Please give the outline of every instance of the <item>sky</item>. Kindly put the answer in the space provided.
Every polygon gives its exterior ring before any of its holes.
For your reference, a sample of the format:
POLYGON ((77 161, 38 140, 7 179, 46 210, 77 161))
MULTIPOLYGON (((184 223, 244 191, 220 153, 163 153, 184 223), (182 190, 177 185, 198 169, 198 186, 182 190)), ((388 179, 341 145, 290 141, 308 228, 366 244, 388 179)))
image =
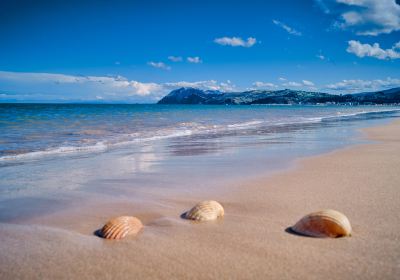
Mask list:
POLYGON ((1 0, 0 5, 0 102, 100 102, 153 103, 172 90, 183 86, 217 90, 225 92, 259 89, 267 90, 292 89, 327 92, 337 94, 380 90, 400 86, 400 0, 298 0, 262 1, 250 0, 240 1, 196 0, 86 1, 1 0))

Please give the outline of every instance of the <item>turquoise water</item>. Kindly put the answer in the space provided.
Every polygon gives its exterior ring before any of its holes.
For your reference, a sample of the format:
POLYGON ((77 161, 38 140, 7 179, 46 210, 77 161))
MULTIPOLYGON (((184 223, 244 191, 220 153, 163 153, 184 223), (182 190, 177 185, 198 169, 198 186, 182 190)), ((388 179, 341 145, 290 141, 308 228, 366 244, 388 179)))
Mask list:
POLYGON ((289 167, 299 158, 319 154, 350 145, 367 142, 359 133, 360 128, 387 123, 400 115, 399 107, 367 106, 179 106, 141 105, 8 105, 0 105, 0 213, 0 222, 15 222, 28 217, 52 212, 67 205, 85 204, 87 200, 114 202, 127 199, 130 203, 165 203, 165 198, 177 197, 181 194, 205 193, 204 197, 212 196, 212 192, 224 189, 219 187, 234 185, 242 181, 289 167))
POLYGON ((279 132, 310 123, 320 124, 351 119, 383 118, 396 112, 398 108, 394 107, 360 106, 355 107, 331 106, 193 106, 131 105, 33 104, 0 104, 0 129, 2 133, 0 139, 0 162, 4 162, 77 153, 104 152, 121 146, 139 144, 145 142, 188 136, 197 136, 205 138, 220 138, 269 134, 273 131, 279 132))

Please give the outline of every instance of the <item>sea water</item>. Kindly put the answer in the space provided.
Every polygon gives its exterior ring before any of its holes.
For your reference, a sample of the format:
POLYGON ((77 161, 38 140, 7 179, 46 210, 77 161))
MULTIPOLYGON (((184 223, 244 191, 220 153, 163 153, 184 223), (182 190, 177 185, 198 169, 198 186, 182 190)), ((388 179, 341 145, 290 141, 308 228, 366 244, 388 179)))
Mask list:
POLYGON ((105 196, 132 196, 133 192, 135 199, 156 200, 155 193, 206 192, 215 189, 220 185, 268 173, 289 166, 295 159, 318 154, 365 141, 360 135, 359 128, 386 123, 400 116, 400 107, 388 106, 282 106, 261 105, 253 106, 159 105, 108 105, 86 104, 0 104, 0 213, 0 221, 9 221, 18 216, 15 211, 15 205, 20 205, 22 210, 25 201, 38 201, 41 208, 50 209, 56 207, 55 198, 83 199, 100 193, 105 196))

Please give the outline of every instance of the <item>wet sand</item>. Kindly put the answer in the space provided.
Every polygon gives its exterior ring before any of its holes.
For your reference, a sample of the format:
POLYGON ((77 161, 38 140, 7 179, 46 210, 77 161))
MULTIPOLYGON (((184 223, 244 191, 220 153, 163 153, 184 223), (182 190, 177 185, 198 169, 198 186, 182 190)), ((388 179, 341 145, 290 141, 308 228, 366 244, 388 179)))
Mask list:
POLYGON ((0 223, 0 279, 7 279, 203 279, 397 279, 400 272, 400 188, 400 121, 389 125, 364 130, 367 137, 377 142, 344 149, 316 157, 299 160, 294 168, 269 176, 263 176, 205 193, 183 193, 172 198, 161 189, 152 191, 148 200, 141 201, 127 196, 117 201, 110 201, 100 196, 76 203, 54 213, 33 217, 18 223, 0 223), (352 224, 354 233, 351 238, 329 239, 315 239, 291 234, 287 229, 306 213, 325 208, 335 209, 347 214, 352 224), (126 214, 135 215, 144 221, 145 228, 139 235, 115 242, 101 239, 93 234, 111 217, 126 214), (181 219, 180 215, 202 199, 215 199, 221 202, 225 208, 226 216, 219 221, 200 224, 181 219))

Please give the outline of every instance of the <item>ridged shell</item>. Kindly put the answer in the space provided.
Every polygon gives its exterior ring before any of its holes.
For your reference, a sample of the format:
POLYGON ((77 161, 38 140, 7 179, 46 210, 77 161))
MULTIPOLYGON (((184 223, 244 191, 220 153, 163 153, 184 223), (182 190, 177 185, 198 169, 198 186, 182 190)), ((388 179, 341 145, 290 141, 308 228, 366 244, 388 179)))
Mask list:
POLYGON ((216 202, 218 201, 208 200, 210 201, 205 201, 201 202, 196 205, 189 211, 185 214, 185 218, 198 221, 207 221, 214 220, 220 217, 224 216, 224 210, 220 203, 216 202))
POLYGON ((304 217, 295 224, 292 228, 293 231, 300 234, 309 236, 314 237, 331 237, 333 238, 347 236, 351 236, 352 229, 349 221, 347 217, 343 214, 334 210, 328 209, 312 213, 304 217))
POLYGON ((108 239, 121 239, 129 235, 134 235, 138 233, 142 229, 143 225, 139 219, 135 217, 129 216, 121 216, 112 219, 105 224, 101 230, 101 237, 108 239))

